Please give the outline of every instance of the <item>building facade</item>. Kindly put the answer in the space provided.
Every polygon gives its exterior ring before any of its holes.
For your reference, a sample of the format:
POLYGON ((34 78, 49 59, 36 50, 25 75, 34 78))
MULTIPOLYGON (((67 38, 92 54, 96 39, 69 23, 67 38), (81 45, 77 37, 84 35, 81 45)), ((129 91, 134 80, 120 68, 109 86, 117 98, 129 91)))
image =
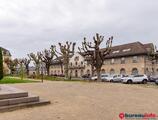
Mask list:
MULTIPOLYGON (((153 52, 155 52, 153 43, 143 44, 139 42, 135 42, 133 43, 125 44, 112 47, 111 50, 110 54, 105 57, 104 63, 101 70, 101 73, 106 74, 129 74, 127 75, 135 74, 139 74, 154 75, 158 74, 158 60, 153 61, 150 56, 153 52)), ((75 53, 74 55, 70 57, 69 72, 69 74, 73 77, 80 77, 83 75, 87 74, 91 75, 92 73, 92 66, 86 61, 84 56, 79 53, 75 53)), ((56 73, 58 75, 59 75, 64 73, 61 73, 61 68, 62 60, 60 60, 60 64, 59 65, 59 61, 54 64, 52 64, 51 69, 51 73, 53 73, 52 75, 56 73)), ((97 74, 95 73, 97 72, 93 71, 94 74, 97 74)))

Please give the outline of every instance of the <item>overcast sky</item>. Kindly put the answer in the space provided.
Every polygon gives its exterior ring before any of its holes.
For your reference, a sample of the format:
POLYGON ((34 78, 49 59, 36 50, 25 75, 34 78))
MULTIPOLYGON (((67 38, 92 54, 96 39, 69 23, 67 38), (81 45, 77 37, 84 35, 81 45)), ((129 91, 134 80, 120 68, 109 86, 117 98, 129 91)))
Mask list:
POLYGON ((14 57, 25 57, 29 53, 43 50, 45 48, 49 48, 53 44, 57 44, 60 40, 60 42, 71 41, 77 42, 78 47, 83 40, 84 35, 90 40, 96 32, 97 32, 105 36, 105 39, 113 35, 114 37, 114 45, 123 44, 125 43, 139 41, 143 43, 153 42, 154 44, 158 45, 158 0, 0 0, 0 46, 8 49, 14 57))

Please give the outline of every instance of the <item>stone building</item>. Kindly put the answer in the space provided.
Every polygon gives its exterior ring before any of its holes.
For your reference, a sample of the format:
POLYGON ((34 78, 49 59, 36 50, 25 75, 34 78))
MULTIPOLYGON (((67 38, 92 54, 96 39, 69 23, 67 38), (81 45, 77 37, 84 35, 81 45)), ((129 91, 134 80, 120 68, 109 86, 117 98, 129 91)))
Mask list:
MULTIPOLYGON (((133 42, 135 43, 130 43, 116 46, 112 47, 112 49, 109 55, 105 57, 105 59, 104 63, 102 67, 101 73, 112 74, 129 74, 127 75, 134 74, 145 74, 149 75, 154 74, 158 74, 158 60, 157 60, 153 62, 150 57, 150 53, 151 55, 154 51, 155 52, 153 43, 143 44, 139 42, 133 42)), ((86 61, 84 56, 78 53, 75 53, 74 55, 70 57, 69 72, 69 74, 73 77, 81 77, 82 75, 89 74, 91 75, 92 72, 91 65, 86 61)), ((61 67, 62 65, 62 59, 60 56, 60 60, 54 60, 56 61, 52 63, 51 70, 52 75, 57 74, 55 75, 60 75, 64 73, 60 72, 65 68, 61 67)), ((95 70, 94 73, 95 75, 95 70)))
POLYGON ((152 44, 153 43, 143 44, 139 42, 133 42, 135 43, 131 43, 117 46, 112 47, 111 53, 107 56, 106 56, 103 67, 102 68, 102 73, 119 74, 129 74, 127 75, 134 74, 148 74, 146 75, 156 74, 157 69, 155 66, 152 62, 149 56, 150 56, 150 54, 154 52, 154 45, 152 44))

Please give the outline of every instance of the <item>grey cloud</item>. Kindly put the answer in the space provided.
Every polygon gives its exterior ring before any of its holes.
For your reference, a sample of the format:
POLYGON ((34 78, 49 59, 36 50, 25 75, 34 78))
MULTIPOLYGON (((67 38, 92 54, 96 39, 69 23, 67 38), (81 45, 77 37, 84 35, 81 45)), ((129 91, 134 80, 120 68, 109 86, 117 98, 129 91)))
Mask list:
POLYGON ((137 41, 144 42, 142 43, 152 42, 158 46, 157 38, 158 24, 157 25, 158 18, 157 14, 158 10, 158 0, 152 0, 149 1, 145 0, 134 0, 130 1, 124 0, 98 0, 100 1, 92 0, 0 0, 0 45, 10 50, 14 57, 25 57, 27 53, 32 52, 40 51, 46 48, 49 48, 51 44, 56 44, 59 42, 72 41, 77 42, 77 45, 80 45, 85 35, 90 41, 96 32, 104 35, 106 39, 107 38, 112 35, 114 36, 114 45, 137 41))

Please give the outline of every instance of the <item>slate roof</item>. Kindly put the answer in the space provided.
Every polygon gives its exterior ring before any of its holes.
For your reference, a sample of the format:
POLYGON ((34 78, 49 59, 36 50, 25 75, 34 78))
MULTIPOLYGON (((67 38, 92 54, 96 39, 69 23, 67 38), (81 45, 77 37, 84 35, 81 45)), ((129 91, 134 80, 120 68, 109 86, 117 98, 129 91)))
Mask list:
POLYGON ((112 47, 111 50, 110 54, 105 57, 105 58, 109 58, 124 57, 129 56, 142 55, 146 55, 150 52, 154 50, 154 45, 152 43, 144 44, 143 44, 139 42, 132 42, 134 43, 130 43, 116 46, 112 47))

